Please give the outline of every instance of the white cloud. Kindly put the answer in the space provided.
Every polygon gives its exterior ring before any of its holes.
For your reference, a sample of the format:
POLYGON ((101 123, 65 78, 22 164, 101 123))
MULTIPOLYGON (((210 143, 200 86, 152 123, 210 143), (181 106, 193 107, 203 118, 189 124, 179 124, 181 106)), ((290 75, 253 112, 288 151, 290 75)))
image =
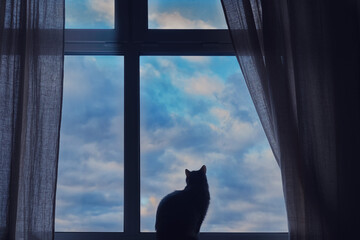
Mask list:
POLYGON ((280 215, 269 212, 261 211, 252 211, 254 212, 249 212, 246 216, 244 222, 250 223, 253 226, 248 226, 248 230, 247 228, 246 231, 269 231, 269 232, 273 231, 275 225, 279 230, 276 231, 287 231, 287 219, 280 215), (259 229, 259 227, 260 226, 263 228, 259 229))
POLYGON ((65 78, 64 85, 64 98, 70 98, 70 99, 74 96, 76 96, 80 98, 84 98, 90 94, 92 90, 90 86, 88 84, 84 84, 84 80, 85 82, 86 80, 84 76, 81 72, 76 69, 72 68, 65 63, 64 80, 65 78))
POLYGON ((170 71, 175 70, 177 69, 176 64, 175 66, 174 62, 167 58, 157 58, 158 64, 159 62, 160 67, 165 68, 169 68, 170 71))
POLYGON ((114 186, 116 181, 121 181, 123 178, 123 166, 121 152, 112 153, 112 149, 105 146, 105 144, 96 142, 83 142, 83 140, 70 135, 70 136, 63 134, 63 140, 67 143, 61 146, 62 151, 68 151, 72 153, 72 157, 78 157, 78 159, 74 159, 62 158, 60 164, 61 169, 67 169, 67 171, 62 172, 63 174, 59 182, 68 180, 65 178, 70 178, 74 180, 70 185, 65 184, 69 189, 74 188, 76 191, 81 192, 81 188, 93 188, 92 190, 99 188, 105 189, 109 189, 114 186), (76 165, 73 164, 75 160, 76 165), (112 159, 111 157, 115 155, 112 159))
POLYGON ((201 231, 222 232, 274 232, 288 231, 287 226, 287 220, 282 216, 267 212, 262 211, 258 211, 254 210, 256 211, 247 212, 241 215, 244 217, 242 219, 228 220, 225 224, 221 224, 207 223, 201 231))
POLYGON ((218 119, 220 123, 224 122, 228 122, 230 119, 231 114, 229 110, 217 107, 215 107, 211 109, 210 112, 218 119))
POLYGON ((56 227, 56 231, 109 231, 110 228, 114 231, 120 231, 122 222, 121 213, 122 215, 123 185, 123 165, 120 158, 112 158, 113 155, 118 156, 118 153, 112 153, 112 147, 102 142, 93 142, 75 135, 68 135, 64 134, 61 136, 63 143, 61 147, 62 152, 71 152, 71 159, 65 153, 59 164, 59 170, 61 174, 61 178, 59 178, 57 192, 56 227), (83 207, 83 202, 91 201, 83 207), (119 202, 114 206, 114 202, 119 202), (101 208, 101 211, 96 209, 101 208), (91 200, 95 197, 94 201, 91 200))
POLYGON ((255 203, 251 202, 244 201, 240 199, 235 201, 230 202, 227 206, 227 211, 230 211, 235 213, 239 213, 247 211, 256 209, 257 207, 255 203))
POLYGON ((121 175, 119 174, 123 173, 123 164, 113 161, 105 162, 95 158, 89 158, 86 163, 86 164, 92 171, 99 172, 97 171, 102 172, 107 175, 110 174, 117 175, 121 175))
POLYGON ((206 56, 181 56, 181 58, 190 62, 191 63, 206 64, 210 62, 210 58, 206 56))
POLYGON ((141 145, 141 151, 144 155, 145 154, 149 152, 154 151, 161 149, 166 149, 173 141, 175 139, 181 134, 181 130, 179 127, 175 126, 176 127, 166 128, 159 128, 152 131, 150 129, 142 128, 141 129, 141 139, 140 137, 141 145))
POLYGON ((209 23, 203 20, 199 19, 189 19, 183 16, 179 13, 179 12, 175 11, 174 12, 152 13, 149 16, 149 25, 152 26, 158 26, 155 28, 166 29, 215 29, 216 27, 209 23))
POLYGON ((115 116, 110 120, 109 133, 111 133, 114 138, 113 143, 112 141, 111 151, 118 150, 123 151, 124 143, 124 118, 123 113, 122 111, 119 115, 115 116))
POLYGON ((261 151, 252 151, 245 155, 244 161, 244 165, 251 173, 251 181, 253 186, 259 189, 258 193, 253 197, 259 202, 266 202, 282 200, 283 198, 282 184, 280 170, 276 162, 272 152, 269 147, 261 151), (260 172, 262 174, 256 174, 260 172))
POLYGON ((161 199, 157 198, 157 197, 152 195, 152 196, 149 197, 145 199, 142 199, 141 204, 141 216, 145 217, 150 216, 155 216, 157 207, 161 199))
MULTIPOLYGON (((214 95, 219 94, 224 90, 225 86, 224 80, 212 71, 208 69, 207 71, 202 70, 193 72, 191 74, 183 72, 171 59, 173 58, 159 58, 157 61, 160 66, 159 72, 161 70, 163 76, 170 78, 171 82, 174 86, 188 94, 197 95, 201 96, 214 97, 214 95)), ((210 58, 202 56, 182 56, 182 58, 188 61, 193 62, 203 63, 210 62, 210 58)))
POLYGON ((140 67, 140 73, 141 79, 153 78, 157 78, 160 77, 161 74, 160 73, 152 64, 148 63, 144 64, 141 64, 140 67))
POLYGON ((210 96, 216 94, 220 93, 224 88, 224 85, 220 78, 218 78, 215 76, 211 77, 207 75, 200 75, 191 78, 183 82, 185 83, 184 90, 188 93, 196 95, 210 96))
POLYGON ((114 207, 110 209, 109 208, 109 212, 104 212, 95 214, 84 214, 82 215, 68 214, 65 216, 56 216, 55 222, 56 224, 56 231, 75 232, 113 231, 122 231, 122 226, 123 212, 122 207, 114 207))
POLYGON ((237 151, 246 147, 250 144, 254 143, 263 137, 261 134, 261 130, 259 127, 257 122, 252 123, 252 122, 243 121, 240 119, 233 116, 229 110, 217 107, 213 107, 210 111, 213 116, 217 119, 217 123, 209 123, 210 128, 218 135, 217 141, 217 145, 220 149, 227 150, 237 151))
MULTIPOLYGON (((211 71, 205 72, 202 71, 194 72, 189 76, 189 74, 182 72, 174 62, 167 59, 159 59, 158 62, 160 66, 159 72, 160 70, 164 76, 168 77, 173 85, 186 93, 193 95, 212 97, 217 94, 221 93, 225 87, 223 79, 212 72, 211 71)), ((198 61, 202 61, 202 60, 194 58, 198 61)))
POLYGON ((104 21, 104 20, 110 24, 108 25, 113 25, 114 23, 114 18, 115 14, 114 9, 114 0, 89 0, 88 5, 89 3, 90 8, 94 10, 98 15, 95 17, 97 21, 104 21))

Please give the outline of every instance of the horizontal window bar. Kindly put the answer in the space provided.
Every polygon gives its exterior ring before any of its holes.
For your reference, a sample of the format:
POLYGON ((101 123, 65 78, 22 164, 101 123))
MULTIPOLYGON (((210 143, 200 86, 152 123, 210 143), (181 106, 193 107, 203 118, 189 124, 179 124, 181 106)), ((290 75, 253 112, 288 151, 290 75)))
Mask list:
POLYGON ((83 43, 69 42, 65 43, 65 55, 86 55, 90 54, 94 55, 112 55, 121 55, 128 51, 128 49, 136 49, 142 55, 234 55, 234 52, 232 44, 198 43, 193 43, 175 44, 171 43, 165 44, 150 43, 142 44, 120 44, 98 41, 100 42, 87 42, 83 43))
POLYGON ((108 29, 65 29, 65 42, 83 42, 94 41, 115 42, 119 43, 123 42, 134 43, 151 43, 155 42, 160 43, 189 43, 193 42, 212 43, 231 43, 230 36, 228 30, 149 30, 141 31, 136 34, 130 38, 125 31, 120 31, 108 29))

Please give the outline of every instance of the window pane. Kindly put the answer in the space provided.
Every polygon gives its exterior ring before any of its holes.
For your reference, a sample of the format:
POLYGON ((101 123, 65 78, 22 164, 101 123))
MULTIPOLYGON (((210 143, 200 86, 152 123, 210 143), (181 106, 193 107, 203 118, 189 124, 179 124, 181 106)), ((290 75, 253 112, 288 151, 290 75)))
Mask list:
POLYGON ((220 0, 148 0, 148 25, 149 29, 225 29, 227 28, 220 0))
POLYGON ((235 57, 205 57, 201 56, 187 57, 156 57, 146 56, 141 58, 140 81, 141 113, 141 231, 154 231, 156 209, 160 200, 167 194, 175 190, 182 190, 185 186, 185 169, 198 170, 204 163, 206 166, 211 198, 208 214, 202 227, 202 231, 218 232, 260 232, 287 231, 287 222, 279 168, 275 160, 264 134, 235 57))
POLYGON ((65 56, 64 89, 61 132, 60 139, 60 149, 56 207, 56 231, 71 231, 76 232, 85 231, 123 231, 123 107, 123 57, 119 56, 65 56))
POLYGON ((114 0, 65 0, 65 28, 70 29, 113 29, 115 24, 114 23, 114 18, 115 14, 114 7, 114 0))

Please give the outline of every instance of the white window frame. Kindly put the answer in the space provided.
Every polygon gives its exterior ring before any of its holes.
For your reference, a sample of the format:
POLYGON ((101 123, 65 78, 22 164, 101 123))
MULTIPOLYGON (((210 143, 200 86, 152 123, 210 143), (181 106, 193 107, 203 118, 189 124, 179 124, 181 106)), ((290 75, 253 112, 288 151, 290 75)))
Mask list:
MULTIPOLYGON (((117 239, 132 240, 156 240, 155 233, 145 233, 140 231, 140 86, 140 56, 152 56, 167 55, 182 56, 186 55, 203 56, 235 56, 228 30, 166 30, 148 29, 148 19, 147 0, 115 0, 115 29, 65 29, 65 55, 119 55, 124 56, 124 207, 123 232, 55 232, 55 240, 113 240, 117 239)), ((200 240, 283 240, 288 239, 288 232, 280 232, 218 233, 200 233, 200 240)))

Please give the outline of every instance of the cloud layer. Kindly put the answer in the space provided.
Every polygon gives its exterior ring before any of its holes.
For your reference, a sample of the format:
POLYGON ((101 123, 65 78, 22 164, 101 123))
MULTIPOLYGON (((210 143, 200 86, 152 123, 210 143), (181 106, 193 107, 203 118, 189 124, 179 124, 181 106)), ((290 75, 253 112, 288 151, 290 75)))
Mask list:
MULTIPOLYGON (((179 57, 141 57, 140 73, 141 77, 141 231, 154 231, 155 214, 157 206, 162 197, 176 189, 182 189, 185 185, 185 169, 199 169, 203 164, 207 165, 211 197, 211 203, 202 231, 236 232, 259 231, 287 231, 286 216, 279 170, 264 135, 235 58, 230 57, 183 56, 179 57)), ((104 57, 78 56, 66 58, 63 114, 56 213, 56 231, 123 231, 123 57, 104 57)), ((206 29, 227 28, 219 1, 201 0, 197 1, 189 0, 176 1, 160 0, 149 0, 149 28, 172 29, 206 29)), ((66 28, 114 28, 114 0, 66 0, 66 28)))
POLYGON ((83 1, 75 0, 65 0, 66 11, 65 12, 65 28, 86 29, 110 29, 114 28, 114 21, 115 13, 114 8, 115 4, 114 0, 81 0, 83 1))
POLYGON ((164 0, 148 0, 148 6, 149 28, 162 29, 225 29, 227 28, 220 1, 214 0, 198 0, 196 1, 190 0, 172 1, 164 0))
POLYGON ((206 21, 197 19, 191 19, 184 17, 181 13, 176 11, 177 12, 173 12, 153 13, 149 14, 149 18, 150 24, 153 28, 168 29, 215 29, 216 27, 212 25, 212 24, 206 21))
POLYGON ((65 61, 64 94, 61 135, 60 142, 59 173, 57 189, 56 214, 56 231, 122 231, 123 217, 123 112, 123 57, 66 56, 65 61))
MULTIPOLYGON (((198 169, 205 163, 208 168, 208 177, 211 195, 211 204, 202 231, 287 231, 287 225, 279 169, 265 138, 236 62, 234 57, 186 58, 182 57, 141 57, 141 231, 154 231, 154 225, 156 208, 162 197, 174 190, 185 188, 185 169, 198 169)), ((65 66, 65 83, 56 216, 56 231, 122 231, 123 218, 123 57, 78 57, 66 57, 65 66)))
POLYGON ((141 65, 154 71, 141 71, 141 178, 141 214, 141 227, 143 231, 154 231, 154 222, 157 205, 163 196, 175 190, 185 188, 185 169, 198 169, 205 163, 208 168, 208 177, 212 199, 207 217, 201 231, 236 231, 287 231, 287 227, 279 168, 268 145, 244 83, 237 66, 236 59, 232 57, 204 57, 200 58, 168 57, 141 57, 141 65), (207 65, 201 65, 205 60, 207 65))

